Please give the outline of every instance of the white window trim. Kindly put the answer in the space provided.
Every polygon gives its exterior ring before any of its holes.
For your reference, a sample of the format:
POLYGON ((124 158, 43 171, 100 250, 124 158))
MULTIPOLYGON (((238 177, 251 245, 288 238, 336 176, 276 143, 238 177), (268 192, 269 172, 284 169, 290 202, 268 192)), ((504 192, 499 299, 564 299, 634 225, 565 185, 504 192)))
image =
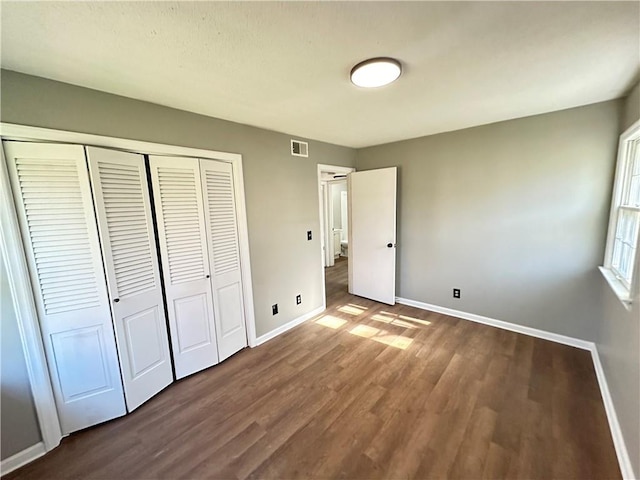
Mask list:
MULTIPOLYGON (((623 183, 621 180, 627 172, 629 157, 628 153, 633 142, 640 138, 640 120, 638 120, 620 136, 612 198, 610 215, 604 261, 604 265, 599 268, 604 277, 618 298, 627 309, 631 309, 633 294, 637 289, 640 281, 640 267, 639 263, 640 253, 640 245, 636 249, 636 258, 632 259, 635 268, 634 269, 630 287, 624 284, 614 272, 611 267, 611 262, 618 218, 618 211, 622 202, 623 188, 623 183)), ((638 242, 640 243, 640 236, 638 242)))

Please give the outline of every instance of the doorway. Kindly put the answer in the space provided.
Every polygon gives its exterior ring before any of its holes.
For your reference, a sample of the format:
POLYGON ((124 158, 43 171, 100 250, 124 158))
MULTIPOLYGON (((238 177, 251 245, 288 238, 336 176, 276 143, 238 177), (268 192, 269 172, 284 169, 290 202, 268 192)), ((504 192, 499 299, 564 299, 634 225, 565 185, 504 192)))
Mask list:
POLYGON ((324 297, 326 302, 328 297, 338 294, 348 292, 348 258, 349 254, 348 235, 349 224, 348 209, 347 175, 355 170, 354 168, 329 165, 318 165, 318 179, 319 207, 321 231, 321 259, 324 276, 324 297))

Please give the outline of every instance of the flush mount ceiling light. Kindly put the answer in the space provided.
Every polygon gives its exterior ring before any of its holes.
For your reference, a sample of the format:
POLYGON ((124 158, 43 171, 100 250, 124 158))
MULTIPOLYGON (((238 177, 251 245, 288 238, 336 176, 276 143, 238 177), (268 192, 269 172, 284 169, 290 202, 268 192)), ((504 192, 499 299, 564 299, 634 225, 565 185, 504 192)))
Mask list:
POLYGON ((392 58, 381 57, 366 60, 354 66, 350 73, 351 82, 357 86, 367 88, 371 88, 383 86, 393 82, 400 76, 402 69, 400 62, 392 58))

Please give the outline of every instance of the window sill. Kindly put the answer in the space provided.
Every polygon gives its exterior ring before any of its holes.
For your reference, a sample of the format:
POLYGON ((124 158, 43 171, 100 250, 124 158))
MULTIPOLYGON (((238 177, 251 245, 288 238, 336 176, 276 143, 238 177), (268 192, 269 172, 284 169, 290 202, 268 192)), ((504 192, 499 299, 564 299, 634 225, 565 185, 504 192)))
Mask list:
POLYGON ((618 279, 610 270, 604 267, 599 267, 600 271, 615 294, 626 310, 630 311, 632 307, 632 301, 630 297, 630 292, 618 279))

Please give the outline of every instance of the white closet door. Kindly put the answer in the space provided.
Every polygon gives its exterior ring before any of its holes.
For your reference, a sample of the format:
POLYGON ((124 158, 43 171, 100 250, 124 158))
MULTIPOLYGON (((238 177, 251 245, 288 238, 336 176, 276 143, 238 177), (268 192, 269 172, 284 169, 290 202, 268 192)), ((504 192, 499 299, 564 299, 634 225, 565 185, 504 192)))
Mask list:
POLYGON ((130 412, 170 384, 173 379, 161 285, 144 160, 142 155, 86 146, 105 267, 112 304, 113 318, 127 406, 130 412))
POLYGON ((176 376, 180 378, 216 364, 218 360, 206 239, 203 204, 198 160, 190 158, 150 156, 150 163, 155 207, 161 250, 162 264, 176 376))
POLYGON ((84 152, 82 146, 8 142, 4 146, 29 264, 46 354, 62 430, 66 434, 123 415, 126 411, 99 243, 84 152))
POLYGON ((221 361, 247 346, 239 249, 235 200, 233 185, 232 166, 227 163, 210 160, 200 160, 202 183, 205 201, 205 215, 209 253, 210 270, 212 274, 213 300, 219 356, 221 361))

